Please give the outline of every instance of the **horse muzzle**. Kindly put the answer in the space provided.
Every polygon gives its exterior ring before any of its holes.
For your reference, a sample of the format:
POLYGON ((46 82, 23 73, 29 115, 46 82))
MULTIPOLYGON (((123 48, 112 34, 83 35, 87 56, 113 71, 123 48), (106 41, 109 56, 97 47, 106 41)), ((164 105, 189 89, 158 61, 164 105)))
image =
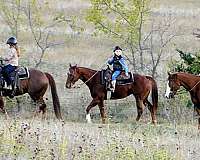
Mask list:
POLYGON ((66 83, 65 87, 69 89, 72 87, 71 83, 66 83))
POLYGON ((165 98, 169 99, 174 98, 174 94, 175 93, 171 92, 167 94, 165 94, 165 98))

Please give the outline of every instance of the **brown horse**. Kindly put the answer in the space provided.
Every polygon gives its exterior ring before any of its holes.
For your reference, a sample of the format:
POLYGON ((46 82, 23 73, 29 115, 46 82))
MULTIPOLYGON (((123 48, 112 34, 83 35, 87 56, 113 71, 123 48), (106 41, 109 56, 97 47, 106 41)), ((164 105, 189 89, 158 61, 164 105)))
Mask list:
MULTIPOLYGON (((15 96, 21 95, 27 93, 30 95, 30 96, 38 106, 39 110, 37 111, 40 112, 42 111, 43 115, 46 111, 46 105, 43 98, 44 95, 47 90, 47 89, 50 84, 52 96, 53 101, 53 105, 56 117, 59 119, 62 119, 60 108, 60 104, 59 99, 57 93, 56 85, 53 77, 48 73, 44 73, 38 70, 34 69, 29 69, 29 75, 30 75, 28 79, 20 80, 20 84, 19 89, 16 90, 15 96)), ((9 91, 5 90, 2 90, 2 94, 3 94, 0 98, 0 108, 3 113, 5 113, 3 97, 2 96, 9 96, 9 91)))
MULTIPOLYGON (((143 76, 138 74, 134 74, 134 80, 135 81, 130 84, 122 85, 117 85, 115 89, 115 91, 112 95, 112 99, 119 99, 124 98, 132 94, 135 96, 137 108, 137 116, 136 121, 140 121, 139 120, 143 112, 145 105, 147 105, 151 113, 153 123, 156 124, 156 115, 158 98, 157 85, 155 81, 151 77, 147 76, 143 76), (152 104, 149 102, 148 97, 151 92, 152 98, 152 104)), ((89 87, 90 92, 93 99, 89 105, 86 110, 86 120, 91 123, 90 112, 89 114, 90 109, 98 105, 99 107, 102 120, 103 123, 105 123, 106 118, 104 104, 104 100, 106 99, 107 91, 105 86, 101 84, 101 80, 100 76, 101 72, 87 68, 81 67, 77 67, 77 65, 73 66, 70 65, 69 71, 66 83, 66 88, 71 88, 74 83, 80 79, 89 87)))
MULTIPOLYGON (((182 86, 190 93, 191 99, 194 105, 194 107, 198 115, 200 116, 200 80, 200 76, 198 76, 187 73, 179 72, 181 73, 174 73, 172 74, 168 73, 168 80, 167 87, 165 95, 166 98, 173 98, 177 91, 179 90, 180 86, 182 86)), ((200 117, 198 119, 198 129, 200 129, 200 117)))

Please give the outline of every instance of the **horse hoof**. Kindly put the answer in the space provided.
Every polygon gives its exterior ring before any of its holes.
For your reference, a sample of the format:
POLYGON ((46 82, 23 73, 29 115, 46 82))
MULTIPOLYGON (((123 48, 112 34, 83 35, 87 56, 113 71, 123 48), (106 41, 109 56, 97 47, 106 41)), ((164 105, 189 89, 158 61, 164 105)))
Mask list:
POLYGON ((87 123, 92 123, 91 118, 89 113, 88 115, 87 113, 86 118, 87 123))

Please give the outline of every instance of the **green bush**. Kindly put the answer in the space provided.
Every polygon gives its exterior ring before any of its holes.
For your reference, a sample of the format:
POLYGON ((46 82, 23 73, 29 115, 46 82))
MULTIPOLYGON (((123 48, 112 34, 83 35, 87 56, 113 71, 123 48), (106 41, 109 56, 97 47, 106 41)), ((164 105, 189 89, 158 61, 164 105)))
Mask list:
POLYGON ((181 60, 181 61, 176 60, 171 63, 170 65, 170 69, 174 71, 181 72, 187 72, 189 73, 198 75, 200 72, 200 54, 198 53, 192 54, 194 53, 187 53, 182 51, 178 49, 177 50, 179 53, 181 60))

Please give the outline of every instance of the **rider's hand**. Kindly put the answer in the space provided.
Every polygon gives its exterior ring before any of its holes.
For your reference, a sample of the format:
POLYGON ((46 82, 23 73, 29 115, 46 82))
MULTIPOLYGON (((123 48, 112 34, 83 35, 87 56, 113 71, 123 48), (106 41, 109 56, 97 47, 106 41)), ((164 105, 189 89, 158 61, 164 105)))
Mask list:
POLYGON ((125 75, 128 77, 128 73, 126 71, 125 75))

